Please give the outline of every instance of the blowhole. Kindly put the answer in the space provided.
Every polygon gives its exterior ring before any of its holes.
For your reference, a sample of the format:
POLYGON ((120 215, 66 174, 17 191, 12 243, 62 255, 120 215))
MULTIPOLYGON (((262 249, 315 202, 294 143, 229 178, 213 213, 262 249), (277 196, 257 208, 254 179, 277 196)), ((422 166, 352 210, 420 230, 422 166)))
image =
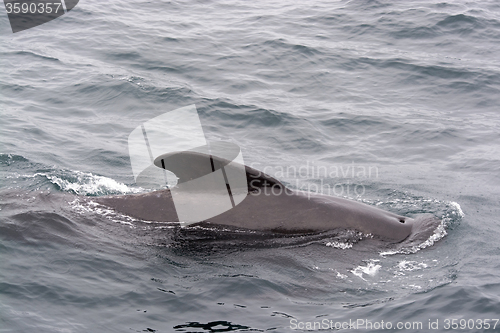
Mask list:
POLYGON ((399 219, 400 224, 401 223, 405 223, 405 220, 403 219, 399 219))

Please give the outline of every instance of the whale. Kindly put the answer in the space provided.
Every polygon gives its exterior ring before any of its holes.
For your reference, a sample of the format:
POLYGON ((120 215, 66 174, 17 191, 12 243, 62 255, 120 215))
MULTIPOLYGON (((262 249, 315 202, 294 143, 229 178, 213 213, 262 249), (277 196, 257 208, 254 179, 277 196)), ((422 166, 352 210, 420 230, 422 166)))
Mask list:
MULTIPOLYGON (((230 209, 212 217, 190 224, 185 228, 191 228, 200 224, 218 227, 232 227, 244 229, 264 231, 279 234, 295 234, 318 233, 335 229, 359 231, 366 235, 396 243, 408 240, 426 240, 441 222, 433 214, 424 214, 413 217, 404 216, 380 209, 372 205, 349 199, 291 189, 275 178, 249 166, 236 165, 244 170, 247 182, 247 193, 240 203, 230 209)), ((95 201, 118 212, 141 220, 161 222, 180 222, 172 195, 173 189, 167 188, 145 193, 96 197, 95 201)), ((176 164, 178 169, 170 167, 179 179, 179 184, 192 178, 198 171, 196 167, 203 158, 207 158, 206 154, 190 152, 183 155, 186 163, 176 164)), ((228 168, 236 164, 224 159, 209 155, 212 165, 228 168)), ((165 160, 156 160, 155 165, 165 164, 165 160)), ((193 195, 191 204, 196 205, 197 196, 193 195)))

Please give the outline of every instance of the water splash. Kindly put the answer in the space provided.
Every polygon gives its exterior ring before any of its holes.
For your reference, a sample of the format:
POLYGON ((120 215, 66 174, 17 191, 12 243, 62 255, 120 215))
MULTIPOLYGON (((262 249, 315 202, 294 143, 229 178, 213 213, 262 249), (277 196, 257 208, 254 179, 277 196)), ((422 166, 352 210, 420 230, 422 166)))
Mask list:
POLYGON ((32 176, 28 175, 24 175, 24 177, 44 177, 61 190, 79 195, 92 196, 140 193, 146 192, 146 190, 142 188, 138 188, 130 187, 111 178, 78 171, 60 171, 46 173, 42 172, 36 173, 32 176))
POLYGON ((382 266, 378 264, 379 260, 375 259, 370 259, 372 260, 369 260, 366 266, 358 266, 352 270, 350 272, 354 275, 362 279, 362 280, 366 281, 366 280, 363 276, 363 274, 367 275, 372 277, 376 275, 382 266))

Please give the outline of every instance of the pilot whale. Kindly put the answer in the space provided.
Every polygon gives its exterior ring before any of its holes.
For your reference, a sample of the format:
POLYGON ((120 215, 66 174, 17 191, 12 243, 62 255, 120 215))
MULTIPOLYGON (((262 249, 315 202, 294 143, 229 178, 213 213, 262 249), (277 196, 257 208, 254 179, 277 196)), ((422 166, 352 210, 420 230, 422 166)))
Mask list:
MULTIPOLYGON (((417 239, 423 240, 428 238, 441 221, 432 215, 426 214, 412 218, 385 211, 373 206, 353 200, 290 189, 276 179, 249 166, 241 166, 246 174, 248 192, 239 204, 222 213, 198 222, 218 226, 226 226, 284 234, 298 234, 320 232, 336 229, 355 230, 387 241, 396 242, 417 239)), ((163 222, 180 222, 170 188, 139 194, 98 197, 94 200, 120 213, 143 220, 163 222)), ((198 160, 207 156, 191 151, 185 164, 173 171, 181 182, 192 176, 198 160)), ((214 156, 209 156, 213 169, 214 165, 229 167, 230 162, 214 156)), ((166 159, 158 159, 155 164, 164 166, 166 159)))

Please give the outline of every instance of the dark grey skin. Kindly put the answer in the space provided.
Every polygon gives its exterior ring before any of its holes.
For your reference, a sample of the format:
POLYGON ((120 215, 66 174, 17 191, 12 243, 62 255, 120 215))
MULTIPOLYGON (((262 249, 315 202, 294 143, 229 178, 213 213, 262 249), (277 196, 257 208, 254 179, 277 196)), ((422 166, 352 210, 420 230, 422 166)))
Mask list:
MULTIPOLYGON (((388 212, 366 204, 351 200, 330 196, 291 190, 275 179, 252 168, 246 167, 248 186, 249 192, 244 200, 234 208, 219 215, 203 221, 208 224, 223 225, 255 230, 266 230, 274 232, 294 234, 325 231, 335 229, 353 229, 392 242, 401 242, 406 239, 415 240, 416 238, 424 240, 428 238, 440 222, 435 216, 424 215, 414 219, 388 212)), ((172 198, 169 190, 161 190, 144 194, 115 196, 97 198, 98 202, 126 215, 145 220, 163 222, 179 222, 172 198)))

